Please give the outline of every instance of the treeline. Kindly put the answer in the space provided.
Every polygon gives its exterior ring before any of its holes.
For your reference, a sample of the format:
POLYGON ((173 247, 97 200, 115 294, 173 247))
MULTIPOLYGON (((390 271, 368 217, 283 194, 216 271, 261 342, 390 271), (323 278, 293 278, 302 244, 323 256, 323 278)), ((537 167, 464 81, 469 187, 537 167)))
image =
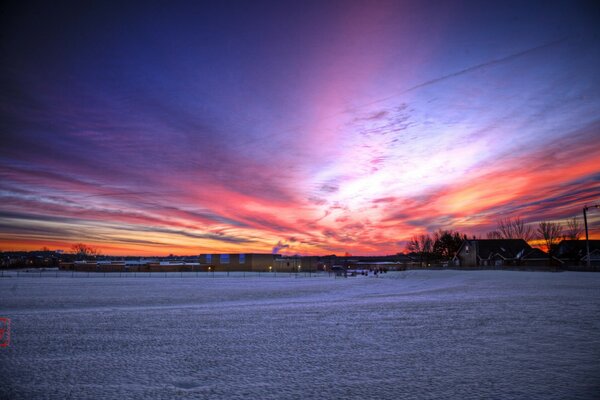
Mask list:
POLYGON ((467 236, 457 231, 447 230, 439 230, 432 235, 424 234, 413 236, 407 245, 406 250, 419 256, 419 262, 428 264, 435 261, 448 260, 452 258, 458 251, 463 241, 467 239, 467 236))

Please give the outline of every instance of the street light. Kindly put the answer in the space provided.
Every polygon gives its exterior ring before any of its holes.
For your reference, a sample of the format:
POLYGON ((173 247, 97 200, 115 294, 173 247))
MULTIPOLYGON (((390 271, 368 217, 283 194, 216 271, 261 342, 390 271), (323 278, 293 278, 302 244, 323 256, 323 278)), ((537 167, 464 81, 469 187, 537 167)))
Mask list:
POLYGON ((587 210, 590 208, 600 208, 600 205, 596 204, 597 205, 589 206, 584 206, 583 208, 584 222, 586 238, 586 244, 587 260, 587 264, 588 270, 591 266, 590 254, 589 245, 588 225, 587 223, 587 210))

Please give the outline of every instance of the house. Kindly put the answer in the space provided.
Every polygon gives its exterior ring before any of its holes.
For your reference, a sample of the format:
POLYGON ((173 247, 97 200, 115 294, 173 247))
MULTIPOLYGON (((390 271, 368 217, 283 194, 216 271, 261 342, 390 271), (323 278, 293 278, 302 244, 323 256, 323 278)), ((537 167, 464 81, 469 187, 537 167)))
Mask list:
POLYGON ((549 266, 550 263, 553 266, 559 266, 563 264, 563 261, 555 257, 554 256, 550 258, 549 254, 537 248, 533 248, 533 249, 525 254, 520 260, 520 264, 526 266, 549 266))
POLYGON ((524 239, 474 239, 472 240, 464 240, 453 260, 455 265, 465 267, 492 266, 497 266, 516 265, 520 264, 523 257, 533 250, 524 239))
MULTIPOLYGON (((587 263, 587 248, 585 240, 563 240, 557 245, 556 256, 563 261, 572 264, 579 264, 583 265, 587 263)), ((594 265, 600 265, 600 240, 589 240, 590 261, 594 265)))
MULTIPOLYGON (((590 264, 594 266, 600 266, 600 249, 595 249, 592 251, 590 250, 589 258, 590 260, 590 264)), ((582 259, 582 262, 587 263, 588 257, 587 253, 582 259)))

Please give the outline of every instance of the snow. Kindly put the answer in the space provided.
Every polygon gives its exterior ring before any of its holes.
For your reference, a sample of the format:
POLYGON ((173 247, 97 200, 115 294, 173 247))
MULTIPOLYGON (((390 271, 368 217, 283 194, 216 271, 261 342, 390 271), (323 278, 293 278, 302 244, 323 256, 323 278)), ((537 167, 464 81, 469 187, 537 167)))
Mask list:
POLYGON ((119 398, 304 399, 503 398, 526 399, 593 399, 600 391, 600 274, 499 271, 395 271, 375 277, 336 278, 325 276, 264 275, 247 274, 246 278, 204 275, 197 278, 194 273, 131 278, 116 275, 73 278, 68 272, 0 278, 0 317, 11 318, 11 344, 0 350, 0 398, 119 398))

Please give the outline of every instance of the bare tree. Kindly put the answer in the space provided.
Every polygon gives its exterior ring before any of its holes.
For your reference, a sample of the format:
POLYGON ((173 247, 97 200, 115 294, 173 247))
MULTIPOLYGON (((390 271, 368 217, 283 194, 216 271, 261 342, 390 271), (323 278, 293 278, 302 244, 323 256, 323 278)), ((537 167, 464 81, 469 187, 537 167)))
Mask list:
POLYGON ((581 224, 577 218, 578 217, 574 217, 571 219, 567 220, 566 227, 565 237, 568 239, 575 240, 579 240, 580 237, 583 231, 582 225, 581 224))
POLYGON ((413 236, 407 245, 407 251, 417 253, 420 257, 420 262, 427 262, 433 250, 434 241, 429 234, 422 234, 413 236))
POLYGON ((99 254, 99 250, 95 248, 82 243, 76 243, 78 244, 74 244, 71 248, 73 252, 77 257, 85 259, 86 258, 95 256, 99 254))
POLYGON ((486 234, 486 238, 489 239, 501 239, 502 237, 502 236, 498 230, 494 230, 494 231, 489 232, 486 234))
POLYGON ((506 217, 508 218, 499 219, 497 223, 497 230, 489 233, 495 236, 490 238, 511 239, 522 239, 526 241, 530 241, 535 238, 535 234, 530 226, 526 226, 524 221, 519 217, 506 217))
POLYGON ((538 238, 543 241, 550 256, 554 252, 559 241, 563 238, 562 233, 562 227, 561 223, 541 221, 537 229, 538 238))

